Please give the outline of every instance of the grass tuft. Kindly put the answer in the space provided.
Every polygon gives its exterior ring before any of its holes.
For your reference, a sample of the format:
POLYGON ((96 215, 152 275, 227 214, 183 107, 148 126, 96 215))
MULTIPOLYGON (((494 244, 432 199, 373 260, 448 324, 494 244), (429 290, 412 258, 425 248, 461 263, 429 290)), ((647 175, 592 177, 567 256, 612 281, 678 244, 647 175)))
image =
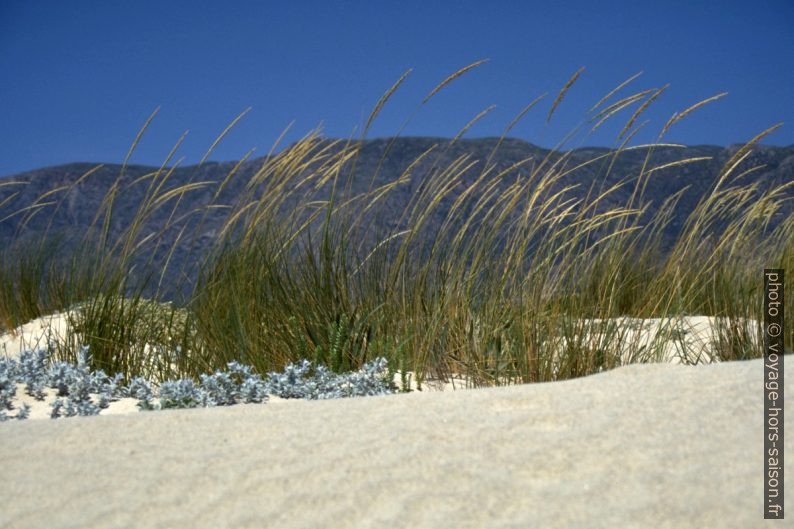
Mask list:
MULTIPOLYGON (((647 89, 607 104, 636 74, 598 101, 590 113, 598 128, 631 105, 640 104, 619 130, 620 147, 581 162, 559 149, 505 168, 494 162, 505 136, 484 156, 441 157, 456 141, 424 150, 396 181, 375 188, 376 175, 388 161, 393 141, 388 142, 374 173, 362 175, 357 164, 364 140, 327 141, 315 131, 271 157, 250 177, 244 194, 227 202, 223 190, 242 166, 238 164, 218 183, 195 179, 175 187, 168 182, 175 166, 168 167, 181 139, 160 169, 138 180, 148 184, 138 203, 132 224, 119 228, 113 215, 128 188, 124 175, 128 160, 154 115, 142 129, 84 238, 65 238, 48 230, 33 239, 20 235, 0 265, 0 325, 9 330, 43 314, 68 311, 71 335, 53 351, 58 361, 77 363, 83 343, 92 353, 86 368, 101 370, 147 402, 151 397, 144 380, 177 380, 160 388, 165 408, 262 396, 258 381, 232 391, 233 381, 285 370, 283 377, 311 376, 314 389, 300 389, 303 395, 320 395, 344 373, 370 369, 377 358, 407 386, 410 372, 420 387, 427 379, 463 375, 476 385, 548 381, 588 375, 632 361, 660 360, 670 338, 690 347, 679 324, 688 315, 712 316, 717 321, 710 357, 682 354, 686 363, 760 358, 761 269, 794 269, 794 219, 774 217, 791 195, 792 182, 761 187, 744 165, 749 153, 775 126, 755 136, 726 163, 713 187, 704 194, 672 242, 663 236, 687 189, 670 197, 649 215, 648 182, 688 165, 708 162, 707 157, 668 159, 654 167, 650 162, 653 151, 674 148, 662 140, 669 128, 722 93, 676 113, 662 128, 657 144, 628 146, 638 118, 668 87, 647 89), (182 255, 182 242, 195 240, 209 214, 225 218, 208 255, 182 255), (665 322, 651 343, 639 343, 638 335, 615 321, 654 317, 665 322), (615 178, 610 172, 617 157, 644 152, 645 161, 638 173, 615 178), (167 267, 179 267, 186 278, 185 263, 196 263, 196 281, 167 285, 167 267), (168 223, 152 234, 143 230, 153 211, 169 207, 168 223), (380 213, 399 208, 400 220, 394 227, 377 224, 380 213), (196 209, 185 208, 193 196, 208 195, 213 200, 196 209), (365 192, 353 193, 353 182, 362 177, 371 183, 365 192), (591 170, 587 192, 574 175, 591 170), (617 203, 614 196, 622 189, 632 190, 627 203, 617 203), (174 292, 186 293, 179 302, 169 303, 174 292), (406 202, 401 192, 409 185, 413 190, 406 202)), ((50 191, 19 211, 0 211, 0 218, 30 218, 62 204, 75 184, 50 191)), ((408 71, 379 99, 365 126, 366 131, 408 75, 408 71)), ((483 60, 454 72, 429 92, 422 105, 483 60)), ((549 107, 550 120, 581 72, 572 76, 549 107)), ((543 98, 533 99, 505 129, 505 134, 543 98)), ((57 414, 90 412, 63 401, 57 414)), ((794 325, 786 323, 785 347, 792 349, 794 325)), ((786 295, 786 315, 794 315, 794 295, 786 295)), ((30 391, 35 395, 42 387, 30 374, 30 391)), ((468 123, 455 140, 486 114, 485 110, 468 123)), ((283 378, 271 378, 261 383, 281 388, 283 378)), ((69 383, 61 371, 56 377, 62 392, 69 383)), ((33 369, 34 358, 25 356, 22 369, 33 369)), ((205 159, 244 112, 220 135, 205 159)), ((0 378, 0 396, 12 390, 0 378)), ((78 182, 93 177, 90 170, 78 182)))

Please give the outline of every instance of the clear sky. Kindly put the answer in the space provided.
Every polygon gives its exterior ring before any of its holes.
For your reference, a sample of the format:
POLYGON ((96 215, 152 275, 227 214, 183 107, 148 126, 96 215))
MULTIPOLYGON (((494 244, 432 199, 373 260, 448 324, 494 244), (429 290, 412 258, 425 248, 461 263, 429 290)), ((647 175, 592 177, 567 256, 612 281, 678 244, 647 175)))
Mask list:
MULTIPOLYGON (((533 98, 547 91, 550 95, 509 134, 549 148, 585 118, 586 111, 609 90, 638 71, 644 72, 623 94, 671 84, 648 111, 650 122, 636 140, 651 141, 672 113, 725 90, 730 95, 698 111, 674 127, 666 139, 687 144, 726 144, 742 142, 777 122, 787 123, 764 143, 783 145, 794 144, 794 4, 791 0, 541 1, 293 1, 90 1, 0 0, 0 175, 73 161, 120 163, 142 124, 157 106, 162 108, 133 156, 132 163, 159 164, 184 131, 190 131, 180 152, 185 164, 197 162, 216 137, 238 113, 253 108, 210 157, 215 160, 238 159, 255 147, 255 156, 266 154, 282 130, 294 119, 287 141, 293 141, 321 123, 327 137, 347 137, 362 124, 381 95, 409 68, 414 69, 373 126, 370 137, 394 135, 434 85, 459 68, 484 57, 490 61, 447 86, 416 113, 401 134, 450 137, 478 113, 493 103, 498 107, 469 130, 467 137, 499 136, 515 114, 533 98), (585 69, 548 126, 545 117, 557 92, 582 65, 585 69)), ((614 146, 618 123, 576 141, 576 145, 614 146)), ((620 124, 634 111, 624 110, 620 124)))

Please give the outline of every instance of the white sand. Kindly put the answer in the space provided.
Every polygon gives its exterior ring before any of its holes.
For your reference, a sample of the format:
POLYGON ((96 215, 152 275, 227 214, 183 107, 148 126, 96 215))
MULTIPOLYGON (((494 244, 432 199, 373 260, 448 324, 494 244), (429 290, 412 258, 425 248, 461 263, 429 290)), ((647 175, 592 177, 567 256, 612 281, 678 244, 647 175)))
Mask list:
MULTIPOLYGON (((464 379, 424 382, 425 393, 314 402, 273 399, 267 404, 195 410, 174 410, 140 413, 133 398, 115 402, 98 417, 0 423, 0 466, 0 528, 117 527, 647 527, 762 527, 762 364, 760 360, 703 366, 670 365, 694 361, 709 363, 715 323, 710 317, 687 317, 673 323, 680 330, 658 349, 660 364, 631 366, 573 381, 465 391, 443 391, 468 387, 464 379)), ((0 356, 18 357, 21 351, 68 335, 65 314, 45 317, 0 337, 0 356)), ((637 360, 637 351, 649 346, 662 321, 621 319, 626 341, 623 362, 637 360)), ((55 396, 51 389, 45 402, 34 401, 19 384, 16 405, 31 404, 31 419, 48 419, 55 396)), ((602 338, 596 330, 589 335, 595 347, 602 338)))
MULTIPOLYGON (((763 520, 762 361, 755 360, 703 366, 635 365, 572 381, 464 391, 420 393, 328 401, 292 401, 284 403, 41 421, 15 421, 0 425, 0 491, 0 528, 122 527, 215 528, 366 527, 501 528, 603 527, 738 528, 767 527, 763 520)), ((789 361, 785 379, 794 377, 789 361)), ((791 434, 785 447, 792 454, 791 434)))
POLYGON ((56 343, 65 343, 68 336, 69 326, 67 313, 56 313, 51 315, 41 317, 6 333, 0 333, 0 357, 18 358, 22 351, 30 349, 46 348, 49 341, 56 343))

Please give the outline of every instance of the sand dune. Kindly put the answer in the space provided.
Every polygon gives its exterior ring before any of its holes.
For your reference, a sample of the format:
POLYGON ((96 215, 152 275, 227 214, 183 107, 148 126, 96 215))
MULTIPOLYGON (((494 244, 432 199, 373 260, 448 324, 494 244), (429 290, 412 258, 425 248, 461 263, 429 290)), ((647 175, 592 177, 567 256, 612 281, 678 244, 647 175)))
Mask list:
POLYGON ((2 481, 0 499, 0 528, 117 527, 253 527, 464 527, 697 527, 763 527, 762 361, 755 360, 694 367, 668 364, 636 365, 572 381, 464 391, 417 393, 327 401, 306 401, 44 421, 13 421, 0 426, 2 481))
POLYGON ((69 333, 68 315, 64 313, 55 313, 29 322, 13 330, 0 334, 0 357, 5 356, 13 358, 18 358, 21 352, 28 349, 46 348, 49 342, 58 343, 65 343, 69 333))

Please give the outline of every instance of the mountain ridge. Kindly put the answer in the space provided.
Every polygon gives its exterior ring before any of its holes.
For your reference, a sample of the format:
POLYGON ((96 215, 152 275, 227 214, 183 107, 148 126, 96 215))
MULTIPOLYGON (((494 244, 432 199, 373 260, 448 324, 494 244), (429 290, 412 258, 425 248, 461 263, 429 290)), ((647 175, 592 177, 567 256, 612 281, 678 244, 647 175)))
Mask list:
MULTIPOLYGON (((120 162, 95 162, 83 160, 74 160, 67 162, 20 171, 0 175, 0 181, 18 177, 47 170, 63 169, 71 166, 114 166, 122 167, 120 162)), ((673 142, 672 144, 681 146, 685 149, 705 149, 728 150, 740 148, 746 144, 738 143, 725 145, 711 144, 681 144, 673 142)), ((573 151, 583 152, 592 151, 606 152, 614 150, 614 147, 591 145, 586 145, 569 149, 560 149, 555 152, 562 153, 573 151)), ((399 140, 449 142, 451 138, 440 136, 407 136, 396 138, 399 140)), ((503 140, 522 143, 534 149, 551 151, 551 148, 541 146, 520 138, 508 137, 503 140)), ((761 143, 754 148, 767 149, 794 150, 794 143, 787 145, 776 145, 761 143)), ((466 142, 497 141, 501 138, 494 136, 485 136, 473 138, 461 138, 457 142, 466 142)), ((206 160, 203 165, 217 165, 236 164, 240 160, 206 160)), ((139 163, 129 163, 128 168, 138 168, 159 169, 159 164, 139 163)), ((390 141, 394 137, 384 136, 376 136, 362 141, 371 142, 390 141)), ((267 155, 249 159, 249 163, 267 159, 267 155)), ((348 141, 342 138, 323 138, 327 141, 348 141)), ((200 164, 189 164, 181 167, 185 169, 194 168, 200 164)), ((297 142, 294 142, 282 150, 274 153, 276 155, 293 146, 297 142)), ((166 170, 174 166, 165 166, 166 170)))
MULTIPOLYGON (((461 139, 454 142, 446 138, 424 137, 389 138, 385 137, 361 142, 351 189, 354 195, 366 192, 374 174, 374 188, 396 180, 411 163, 432 146, 437 146, 435 161, 425 160, 416 166, 410 181, 394 190, 387 205, 376 218, 369 219, 373 227, 386 231, 400 229, 399 217, 423 181, 432 175, 435 167, 448 167, 459 156, 468 156, 476 163, 461 178, 461 183, 446 196, 428 222, 428 237, 443 223, 444 215, 465 186, 475 180, 496 144, 500 147, 491 160, 495 173, 505 171, 503 182, 527 176, 529 168, 510 169, 523 160, 531 159, 533 164, 547 157, 553 161, 567 155, 572 166, 615 151, 607 148, 591 147, 553 152, 516 138, 461 139), (382 156, 389 146, 388 156, 382 156)), ((94 219, 104 197, 121 173, 122 165, 74 162, 15 174, 0 180, 0 247, 10 247, 15 240, 34 240, 48 229, 73 235, 83 234, 94 219), (10 213, 31 205, 43 194, 59 187, 68 188, 87 172, 93 170, 92 174, 66 193, 61 204, 44 207, 23 226, 23 214, 8 218, 10 213)), ((715 184, 721 168, 741 146, 656 147, 650 156, 651 168, 688 158, 707 157, 711 159, 660 170, 648 179, 645 198, 650 202, 648 215, 653 214, 664 200, 674 193, 683 192, 678 207, 663 235, 672 241, 697 203, 715 184)), ((620 152, 616 158, 584 166, 568 175, 552 189, 572 186, 572 197, 581 198, 597 179, 603 179, 604 189, 639 173, 646 159, 646 148, 620 152)), ((758 183, 762 189, 794 181, 794 148, 757 145, 737 169, 735 175, 753 167, 760 167, 745 177, 742 183, 758 183)), ((111 237, 120 235, 133 218, 138 204, 146 195, 146 175, 160 170, 157 166, 130 164, 125 167, 115 214, 110 225, 111 237)), ((267 156, 244 161, 216 199, 212 186, 193 191, 175 213, 178 217, 191 209, 212 203, 232 204, 244 194, 248 182, 267 161, 267 156)), ((196 255, 203 255, 217 237, 225 217, 219 210, 212 210, 207 215, 193 241, 180 243, 172 262, 181 265, 196 255)), ((174 167, 166 189, 172 189, 190 182, 221 182, 237 163, 208 161, 201 165, 174 167)), ((156 233, 170 222, 170 207, 155 211, 142 227, 142 234, 156 233)), ((628 202, 632 186, 623 186, 604 200, 604 207, 622 207, 628 202)), ((176 238, 183 224, 175 223, 164 237, 164 248, 155 251, 154 262, 161 262, 170 256, 165 251, 176 238)), ((778 220, 794 213, 794 192, 776 215, 778 220)), ((318 197, 328 196, 329 189, 328 185, 319 191, 318 197)), ((331 146, 333 139, 319 139, 331 146)))

